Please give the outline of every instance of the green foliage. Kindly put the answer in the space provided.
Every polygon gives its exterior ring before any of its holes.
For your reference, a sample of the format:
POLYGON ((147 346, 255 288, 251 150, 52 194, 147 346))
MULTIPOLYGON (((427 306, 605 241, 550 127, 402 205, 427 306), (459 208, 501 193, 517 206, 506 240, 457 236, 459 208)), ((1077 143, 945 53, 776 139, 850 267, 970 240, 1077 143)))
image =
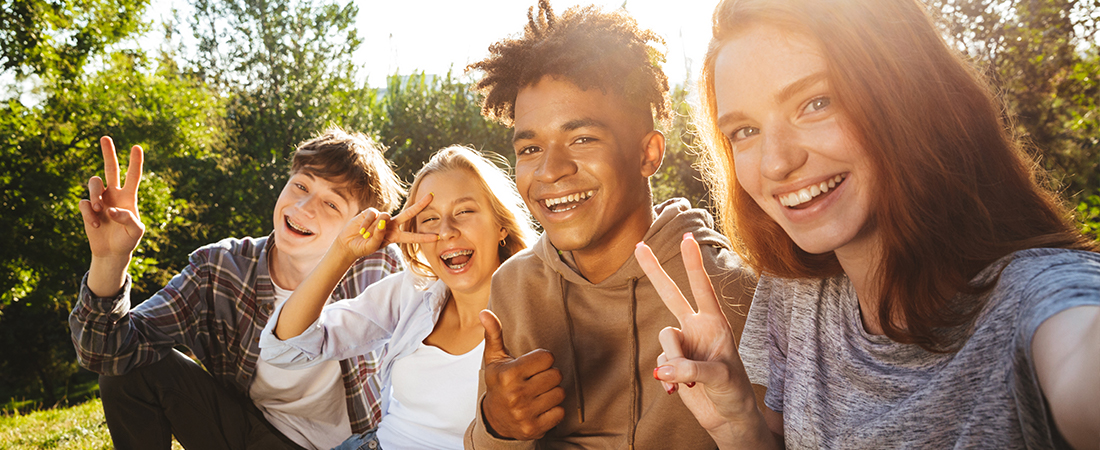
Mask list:
POLYGON ((89 0, 55 1, 37 0, 0 0, 0 59, 4 70, 13 70, 19 74, 33 73, 43 77, 56 77, 63 80, 70 80, 80 76, 88 59, 122 38, 140 30, 143 25, 140 18, 149 0, 133 0, 118 2, 108 2, 89 0))
POLYGON ((1078 214, 1078 218, 1081 224, 1081 231, 1100 243, 1100 195, 1090 195, 1077 205, 1076 211, 1078 214))
POLYGON ((1100 3, 1093 0, 925 0, 933 10, 945 12, 943 28, 956 45, 984 66, 1007 107, 1007 115, 1015 117, 1015 131, 1030 144, 1043 167, 1049 171, 1055 188, 1063 190, 1068 197, 1080 199, 1100 192, 1100 83, 1100 33, 1100 3))
MULTIPOLYGON (((204 86, 177 72, 167 60, 150 61, 141 52, 113 51, 99 55, 103 70, 78 74, 72 78, 44 75, 40 88, 46 100, 30 108, 13 99, 0 105, 0 205, 0 260, 4 261, 0 282, 0 392, 43 398, 50 405, 65 395, 67 382, 77 370, 66 319, 90 256, 77 204, 86 194, 84 187, 90 176, 103 173, 98 137, 112 135, 123 150, 136 143, 147 149, 146 171, 140 193, 140 207, 147 231, 130 270, 137 292, 147 291, 149 285, 161 286, 170 275, 153 256, 170 241, 168 230, 179 225, 189 205, 171 196, 174 172, 164 164, 175 157, 210 145, 202 142, 214 136, 205 117, 219 114, 218 101, 204 86)), ((87 55, 66 53, 63 48, 54 53, 72 57, 66 67, 78 67, 87 55)), ((133 30, 135 26, 104 26, 105 33, 133 30)), ((77 10, 85 4, 80 3, 59 7, 82 17, 77 10)), ((122 37, 113 35, 98 36, 104 46, 122 37)), ((121 160, 125 164, 128 152, 124 150, 121 160)))
POLYGON ((407 77, 389 76, 385 94, 381 102, 382 109, 381 120, 372 124, 372 129, 379 133, 381 143, 389 148, 386 155, 389 160, 394 163, 398 177, 411 182, 414 174, 435 151, 451 145, 466 145, 485 152, 495 152, 514 163, 510 129, 480 116, 480 97, 470 89, 470 84, 457 80, 449 70, 445 76, 439 77, 416 73, 407 77))
POLYGON ((682 84, 674 88, 671 93, 671 123, 661 131, 665 134, 666 148, 664 160, 660 169, 651 179, 654 201, 659 202, 675 197, 684 197, 690 200, 695 207, 712 208, 709 193, 696 166, 698 159, 696 138, 697 132, 690 119, 690 106, 687 100, 688 91, 682 84))

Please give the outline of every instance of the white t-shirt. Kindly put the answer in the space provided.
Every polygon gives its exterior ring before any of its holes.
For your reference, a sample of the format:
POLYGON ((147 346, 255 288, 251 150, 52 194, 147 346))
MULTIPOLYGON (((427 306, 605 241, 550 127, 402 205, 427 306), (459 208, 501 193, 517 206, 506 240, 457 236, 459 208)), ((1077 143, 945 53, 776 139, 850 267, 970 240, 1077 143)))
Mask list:
POLYGON ((484 341, 476 347, 463 355, 452 355, 436 347, 421 343, 413 353, 394 362, 391 378, 389 409, 380 424, 377 435, 382 448, 388 450, 421 449, 463 449, 463 434, 475 417, 477 401, 478 375, 482 360, 484 341))
MULTIPOLYGON (((347 408, 340 364, 337 360, 328 361, 300 370, 283 369, 270 365, 260 357, 257 362, 255 377, 249 392, 250 397, 272 425, 297 444, 308 449, 330 449, 344 442, 352 433, 347 408)), ((275 286, 275 307, 280 306, 287 301, 292 292, 275 286)))

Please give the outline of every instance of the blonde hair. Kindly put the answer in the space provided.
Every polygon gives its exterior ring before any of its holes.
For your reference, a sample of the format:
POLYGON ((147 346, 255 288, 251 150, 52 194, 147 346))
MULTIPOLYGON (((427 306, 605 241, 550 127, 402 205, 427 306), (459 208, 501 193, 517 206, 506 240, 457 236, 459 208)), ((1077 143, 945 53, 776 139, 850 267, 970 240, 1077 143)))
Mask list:
MULTIPOLYGON (((503 245, 498 247, 498 255, 502 263, 511 256, 529 246, 536 236, 530 214, 518 192, 514 182, 504 168, 509 167, 508 162, 498 155, 492 154, 500 160, 496 164, 482 152, 463 146, 450 146, 436 152, 424 166, 416 174, 405 203, 405 209, 421 198, 418 192, 423 179, 432 174, 454 170, 464 170, 473 175, 488 199, 495 220, 507 233, 503 245)), ((410 270, 423 277, 437 278, 420 253, 420 245, 413 243, 402 243, 400 247, 410 270)), ((404 231, 416 232, 416 221, 412 220, 400 225, 404 231)))

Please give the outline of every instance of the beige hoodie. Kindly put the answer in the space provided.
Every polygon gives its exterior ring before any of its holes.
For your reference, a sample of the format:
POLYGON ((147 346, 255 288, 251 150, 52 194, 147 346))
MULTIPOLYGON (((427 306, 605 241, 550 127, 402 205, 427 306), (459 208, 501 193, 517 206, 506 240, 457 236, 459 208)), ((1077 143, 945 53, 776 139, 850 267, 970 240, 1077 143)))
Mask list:
MULTIPOLYGON (((465 448, 483 449, 560 448, 633 449, 712 449, 716 446, 675 393, 669 395, 652 375, 661 349, 658 339, 659 331, 668 326, 680 326, 674 316, 668 311, 633 256, 606 280, 594 285, 568 266, 544 234, 532 249, 517 254, 504 263, 493 277, 490 307, 501 320, 505 347, 514 357, 538 348, 550 350, 563 377, 565 418, 538 441, 498 440, 487 431, 480 409, 485 390, 483 378, 479 391, 477 417, 466 434, 465 448)), ((690 231, 701 246, 705 265, 716 291, 723 297, 726 312, 736 335, 740 336, 756 281, 722 235, 711 229, 713 218, 704 210, 691 208, 686 200, 674 199, 655 207, 657 217, 644 238, 665 269, 694 305, 680 253, 681 236, 690 231)))

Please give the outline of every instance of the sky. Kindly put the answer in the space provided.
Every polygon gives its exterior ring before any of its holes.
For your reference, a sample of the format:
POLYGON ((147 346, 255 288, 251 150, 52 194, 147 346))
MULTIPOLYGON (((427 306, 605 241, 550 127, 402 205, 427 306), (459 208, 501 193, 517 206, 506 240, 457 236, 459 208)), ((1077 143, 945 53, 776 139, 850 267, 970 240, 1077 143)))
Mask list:
MULTIPOLYGON (((537 0, 475 0, 465 1, 443 0, 356 0, 359 11, 357 27, 363 43, 354 58, 361 66, 362 73, 372 86, 383 87, 387 76, 396 72, 405 75, 417 70, 432 74, 444 74, 451 67, 459 74, 468 64, 487 57, 489 45, 505 37, 518 35, 526 22, 527 8, 537 4, 537 0)), ((671 83, 681 83, 697 76, 696 72, 710 36, 710 17, 717 0, 681 0, 671 7, 669 0, 626 0, 626 8, 642 27, 652 29, 666 40, 666 71, 671 83)), ((162 0, 152 2, 147 13, 147 18, 159 21, 170 17, 172 8, 178 9, 182 23, 185 27, 190 9, 186 0, 162 0)), ((624 0, 596 1, 557 0, 550 5, 559 13, 576 4, 595 4, 607 10, 618 9, 624 0)), ((140 45, 155 48, 161 43, 150 35, 140 45)), ((180 29, 182 35, 190 37, 190 30, 180 29)))

